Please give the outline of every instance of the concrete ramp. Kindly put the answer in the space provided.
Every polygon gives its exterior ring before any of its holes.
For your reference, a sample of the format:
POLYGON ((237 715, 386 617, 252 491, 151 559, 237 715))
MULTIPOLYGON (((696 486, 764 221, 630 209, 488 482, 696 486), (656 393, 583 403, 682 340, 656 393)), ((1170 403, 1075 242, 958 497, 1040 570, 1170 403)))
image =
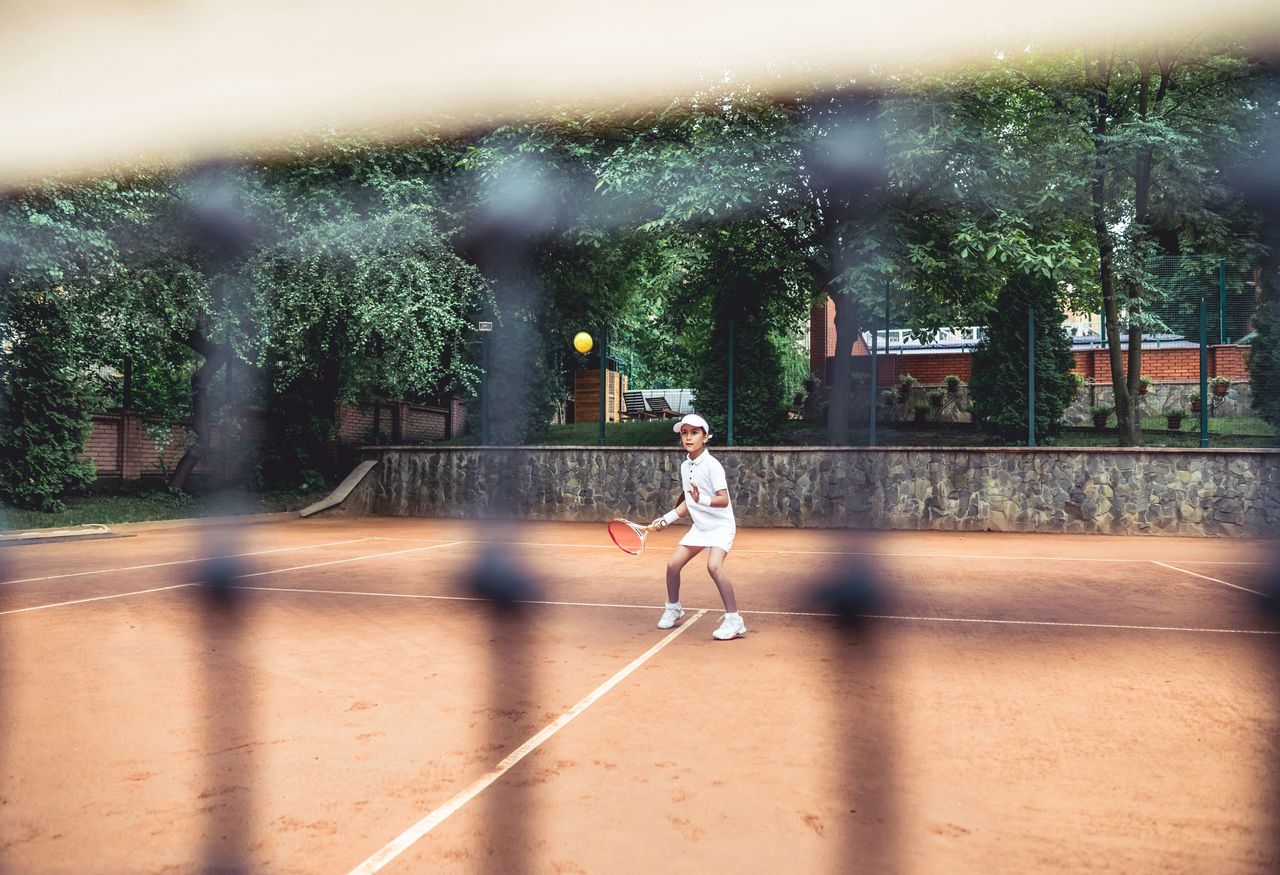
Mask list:
POLYGON ((375 460, 370 460, 359 463, 335 489, 327 496, 299 511, 299 517, 307 517, 341 504, 372 468, 379 463, 375 460))

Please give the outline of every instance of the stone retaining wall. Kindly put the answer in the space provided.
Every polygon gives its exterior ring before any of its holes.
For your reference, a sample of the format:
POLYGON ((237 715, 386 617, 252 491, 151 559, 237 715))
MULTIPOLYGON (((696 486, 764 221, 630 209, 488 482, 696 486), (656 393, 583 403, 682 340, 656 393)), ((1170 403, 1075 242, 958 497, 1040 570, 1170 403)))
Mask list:
MULTIPOLYGON (((1280 533, 1280 450, 999 448, 935 449, 867 448, 720 448, 712 450, 726 468, 736 515, 740 526, 1136 534, 1200 536, 1273 537, 1280 533)), ((617 515, 648 522, 679 500, 679 451, 645 448, 476 448, 366 447, 366 458, 379 461, 341 506, 344 512, 399 516, 605 521, 617 515)))

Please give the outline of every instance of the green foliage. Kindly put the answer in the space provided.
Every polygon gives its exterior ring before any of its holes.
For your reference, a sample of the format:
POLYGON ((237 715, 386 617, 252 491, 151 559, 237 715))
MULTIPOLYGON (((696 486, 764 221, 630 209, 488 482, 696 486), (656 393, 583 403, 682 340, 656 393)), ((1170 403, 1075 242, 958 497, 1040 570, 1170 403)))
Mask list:
POLYGON ((275 220, 278 231, 254 259, 255 319, 265 357, 270 358, 277 391, 292 384, 327 385, 334 393, 333 400, 368 402, 375 398, 412 399, 447 391, 474 392, 480 376, 471 344, 478 315, 489 299, 486 282, 477 269, 454 253, 439 223, 450 219, 431 173, 440 162, 432 149, 404 152, 350 144, 324 158, 268 167, 247 188, 260 199, 260 209, 275 220))
POLYGON ((734 442, 758 443, 781 418, 809 372, 795 344, 796 331, 815 296, 812 217, 795 206, 802 190, 795 170, 801 132, 791 111, 747 93, 717 94, 701 106, 679 103, 631 125, 611 126, 590 152, 590 166, 611 214, 634 218, 639 237, 626 238, 632 254, 630 269, 613 284, 614 298, 635 302, 620 312, 647 366, 642 378, 659 384, 693 386, 699 410, 721 424, 728 411, 728 322, 735 324, 734 442))
POLYGON ((1064 313, 1056 297, 1054 281, 1037 274, 1014 275, 1000 293, 984 336, 973 353, 973 374, 970 384, 974 418, 984 430, 1010 438, 1027 432, 1029 405, 1027 378, 1028 332, 1028 310, 1035 313, 1035 427, 1037 436, 1051 437, 1060 433, 1062 413, 1074 398, 1075 388, 1070 378, 1074 362, 1070 340, 1062 329, 1064 313))
POLYGON ((1260 417, 1273 426, 1280 426, 1280 289, 1275 282, 1264 284, 1253 323, 1255 333, 1245 360, 1250 372, 1251 404, 1252 410, 1260 417))
MULTIPOLYGON (((735 324, 735 441, 763 441, 800 388, 807 366, 793 341, 811 303, 839 295, 842 345, 880 319, 887 284, 894 289, 896 310, 917 330, 1001 322, 1001 296, 1012 286, 1093 312, 1107 289, 1122 331, 1157 324, 1151 305, 1165 292, 1155 269, 1159 253, 1221 252, 1255 265, 1254 222, 1225 190, 1223 169, 1256 145, 1255 126, 1268 115, 1247 56, 1193 45, 1178 55, 1043 58, 1026 51, 1019 64, 886 80, 876 95, 825 92, 776 103, 747 88, 724 82, 639 119, 589 118, 506 125, 463 144, 425 139, 406 149, 334 136, 300 146, 292 161, 253 161, 222 179, 147 168, 78 185, 46 185, 0 200, 0 274, 6 291, 62 290, 80 322, 87 374, 105 373, 104 398, 121 404, 124 363, 132 362, 133 406, 168 416, 208 412, 227 422, 233 402, 262 403, 277 413, 266 467, 303 476, 325 457, 336 402, 427 398, 453 391, 475 402, 482 382, 476 320, 493 320, 488 395, 494 441, 526 443, 540 438, 574 371, 594 365, 568 345, 574 332, 609 326, 607 354, 624 356, 634 386, 692 385, 709 417, 727 415, 727 323, 735 324), (212 197, 247 220, 252 240, 230 257, 193 232, 192 212, 212 197), (226 360, 261 391, 206 379, 226 360), (497 238, 472 234, 488 221, 497 238)), ((848 431, 849 374, 833 378, 832 421, 848 431)), ((1260 327, 1254 351, 1266 387, 1274 329, 1260 327)), ((1255 404, 1270 405, 1275 390, 1255 392, 1255 404)), ((990 410, 997 423, 1015 418, 1012 409, 990 410)))
POLYGON ((51 513, 62 509, 64 496, 90 483, 95 477, 94 464, 81 458, 91 425, 92 398, 86 395, 83 364, 76 354, 78 343, 74 335, 70 303, 55 292, 24 294, 11 292, 5 297, 0 315, 0 335, 11 345, 0 369, 0 490, 7 504, 51 513))
MULTIPOLYGON (((780 350, 765 327, 753 320, 740 323, 735 320, 733 326, 733 425, 734 445, 760 445, 774 442, 789 405, 785 382, 781 379, 782 367, 780 350)), ((708 421, 718 441, 726 441, 728 420, 729 326, 727 320, 715 327, 709 338, 709 346, 702 356, 696 386, 696 408, 708 421)))

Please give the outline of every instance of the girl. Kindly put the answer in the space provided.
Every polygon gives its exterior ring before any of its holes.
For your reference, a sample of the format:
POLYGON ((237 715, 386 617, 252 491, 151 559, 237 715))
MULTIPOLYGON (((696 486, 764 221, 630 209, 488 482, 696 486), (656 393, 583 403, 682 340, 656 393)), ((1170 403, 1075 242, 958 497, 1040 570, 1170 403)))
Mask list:
POLYGON ((711 436, 706 421, 698 414, 688 414, 673 426, 688 456, 681 466, 682 500, 677 507, 650 524, 661 530, 681 516, 690 516, 692 525, 667 562, 666 571, 667 603, 658 625, 658 629, 670 629, 684 616, 679 599, 682 568, 699 552, 708 551, 707 569, 721 596, 726 612, 719 627, 713 634, 716 639, 727 640, 739 637, 747 630, 737 608, 733 586, 724 568, 724 561, 735 537, 736 527, 723 466, 705 448, 711 436))

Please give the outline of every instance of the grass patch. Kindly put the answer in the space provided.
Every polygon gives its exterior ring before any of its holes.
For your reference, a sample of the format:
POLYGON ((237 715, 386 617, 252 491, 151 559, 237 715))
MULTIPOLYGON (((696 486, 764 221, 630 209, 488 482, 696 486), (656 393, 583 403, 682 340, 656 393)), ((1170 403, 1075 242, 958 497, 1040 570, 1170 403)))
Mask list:
POLYGON ((158 491, 148 491, 92 494, 65 498, 66 509, 57 513, 46 513, 0 505, 0 530, 12 531, 17 530, 70 527, 91 524, 107 525, 124 523, 268 513, 297 510, 307 506, 323 493, 292 490, 250 495, 222 493, 195 496, 158 491))

